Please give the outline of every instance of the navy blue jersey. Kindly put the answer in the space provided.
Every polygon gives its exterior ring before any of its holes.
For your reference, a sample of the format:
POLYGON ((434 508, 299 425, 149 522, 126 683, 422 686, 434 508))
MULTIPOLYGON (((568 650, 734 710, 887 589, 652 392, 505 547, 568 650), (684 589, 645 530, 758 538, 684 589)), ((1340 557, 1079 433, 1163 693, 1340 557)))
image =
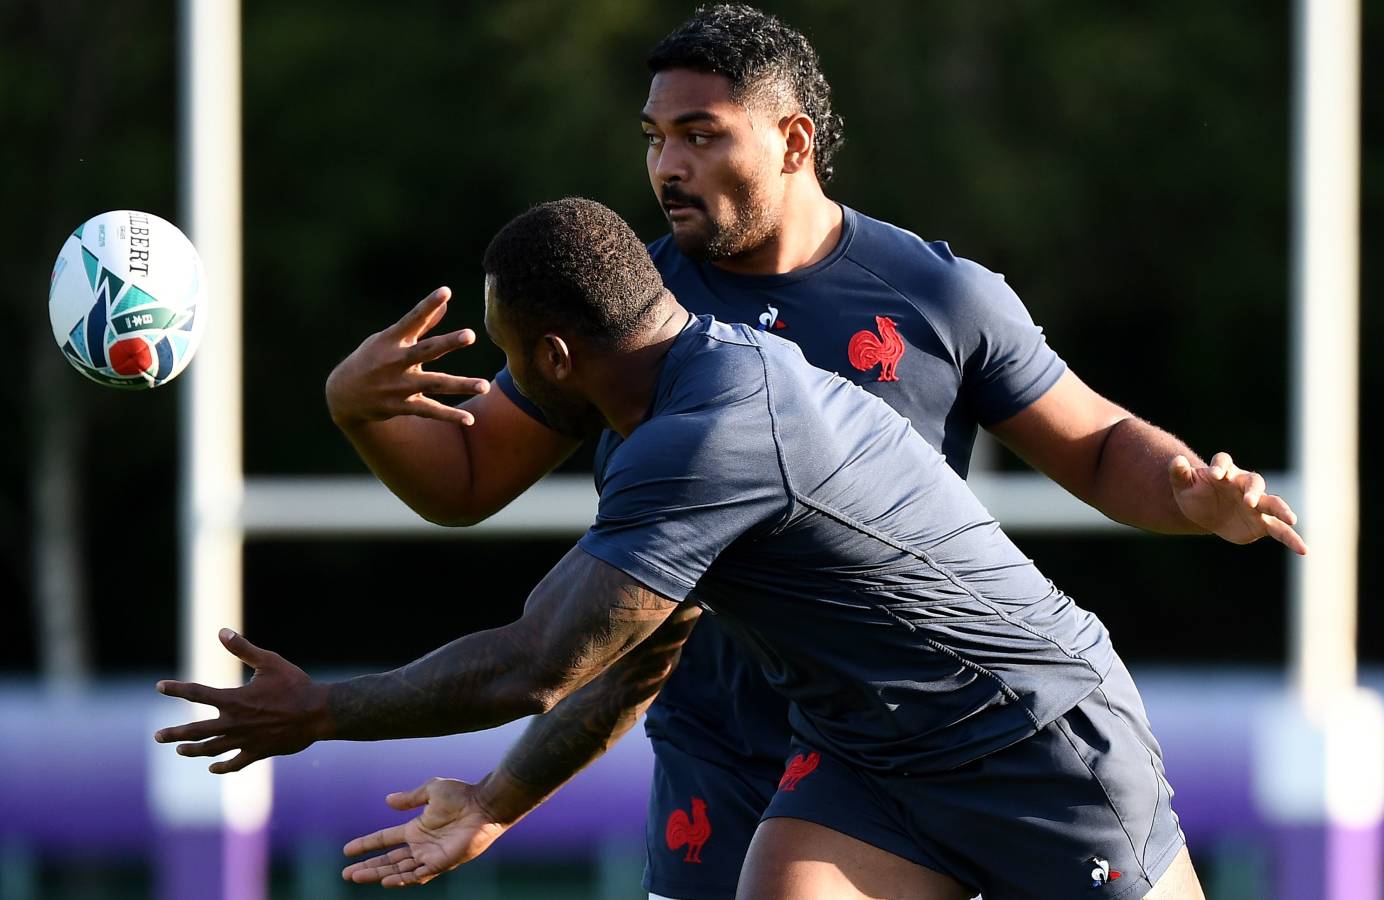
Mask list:
POLYGON ((778 276, 737 275, 683 256, 669 235, 648 248, 668 288, 687 309, 726 322, 747 323, 798 343, 809 363, 858 383, 896 409, 965 477, 977 426, 990 426, 1026 408, 1056 383, 1065 368, 1004 278, 971 261, 954 256, 945 242, 926 242, 911 233, 843 207, 842 232, 834 251, 815 265, 778 276))
MULTIPOLYGON (((1004 278, 952 253, 944 242, 927 242, 910 233, 843 207, 842 235, 832 253, 813 266, 782 275, 740 276, 686 258, 668 236, 648 248, 668 287, 686 308, 729 322, 744 322, 798 343, 808 362, 856 382, 903 414, 959 474, 966 475, 977 425, 992 425, 1026 408, 1056 382, 1065 368, 1004 278)), ((680 663, 647 714, 646 729, 651 739, 671 742, 689 754, 726 765, 764 769, 764 776, 776 781, 790 740, 787 705, 711 616, 704 616, 684 648, 680 663)), ((506 370, 496 382, 517 403, 541 420, 541 413, 515 390, 506 370)), ((620 439, 607 431, 596 452, 597 470, 620 439)))
POLYGON ((675 341, 664 361, 648 418, 601 460, 599 515, 578 546, 666 596, 680 601, 692 594, 756 655, 771 686, 791 702, 792 727, 810 743, 864 768, 895 772, 926 772, 953 768, 1029 736, 1073 707, 1099 684, 1114 659, 1104 626, 1054 587, 1009 540, 944 459, 901 415, 846 380, 809 365, 796 345, 742 325, 725 325, 705 316, 694 319, 675 341))

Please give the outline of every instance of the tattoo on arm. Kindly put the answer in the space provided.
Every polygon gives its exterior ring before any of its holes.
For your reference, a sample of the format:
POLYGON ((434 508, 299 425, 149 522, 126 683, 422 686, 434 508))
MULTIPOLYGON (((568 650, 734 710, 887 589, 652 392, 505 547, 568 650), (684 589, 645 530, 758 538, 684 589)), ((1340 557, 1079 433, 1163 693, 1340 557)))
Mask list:
POLYGON ((678 662, 681 650, 701 611, 696 605, 688 604, 674 612, 658 630, 609 670, 540 717, 535 718, 518 742, 510 750, 498 768, 509 783, 519 782, 521 797, 507 797, 493 804, 503 810, 505 819, 515 819, 535 806, 606 751, 635 724, 640 714, 650 705, 678 662))
POLYGON ((329 686, 328 699, 336 738, 348 740, 374 740, 434 736, 493 727, 525 714, 516 663, 531 646, 507 627, 472 634, 452 642, 410 664, 386 673, 363 676, 329 686))
POLYGON ((483 729, 547 710, 601 673, 651 634, 679 604, 649 590, 624 573, 574 547, 534 589, 520 619, 507 626, 462 637, 412 663, 388 673, 365 676, 330 686, 328 698, 337 739, 370 740, 431 736, 483 729))

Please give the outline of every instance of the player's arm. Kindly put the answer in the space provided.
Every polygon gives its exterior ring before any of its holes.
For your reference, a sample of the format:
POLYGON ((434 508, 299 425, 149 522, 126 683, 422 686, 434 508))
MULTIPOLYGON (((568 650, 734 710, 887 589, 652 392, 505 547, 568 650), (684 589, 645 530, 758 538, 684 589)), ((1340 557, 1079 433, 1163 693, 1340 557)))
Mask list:
POLYGON ((386 852, 345 867, 343 878, 359 883, 379 883, 391 887, 423 883, 482 854, 503 833, 614 744, 637 721, 671 673, 701 609, 694 604, 683 604, 649 637, 605 672, 543 715, 534 719, 497 768, 475 785, 452 779, 432 778, 414 790, 390 794, 386 802, 399 811, 423 807, 415 819, 353 839, 344 848, 345 855, 386 852))
POLYGON ((326 397, 331 417, 378 479, 421 516, 439 524, 471 525, 498 511, 570 455, 579 443, 537 421, 486 380, 426 371, 423 366, 452 351, 473 344, 477 336, 470 328, 425 338, 445 314, 451 290, 442 287, 425 298, 399 322, 369 337, 331 372, 326 385, 326 397), (475 396, 458 408, 430 398, 427 394, 475 396))
POLYGON ((501 814, 506 824, 512 824, 603 754, 631 728, 652 703, 678 663, 682 649, 701 611, 695 603, 684 603, 653 634, 609 670, 533 721, 486 780, 483 793, 487 804, 501 814))
POLYGON ((1143 420, 1095 392, 1068 369, 1036 402, 988 429, 1028 463, 1110 518, 1150 531, 1166 533, 1213 533, 1236 543, 1249 543, 1267 534, 1299 553, 1306 553, 1306 545, 1292 527, 1297 520, 1283 498, 1267 493, 1263 477, 1235 466, 1229 454, 1217 453, 1208 466, 1180 439, 1143 420))
POLYGON ((331 684, 315 684, 301 669, 225 630, 222 643, 256 670, 251 682, 239 688, 217 689, 191 683, 164 681, 157 686, 162 693, 217 707, 218 718, 162 730, 154 737, 161 742, 201 741, 180 746, 177 752, 189 756, 212 756, 239 749, 235 758, 210 766, 218 774, 237 770, 261 758, 298 752, 319 739, 370 740, 432 736, 478 730, 550 710, 650 636, 679 605, 612 566, 574 547, 535 588, 520 619, 504 627, 465 636, 397 670, 331 684))
POLYGON ((962 392, 980 422, 1029 463, 1082 500, 1116 520, 1151 531, 1169 533, 1213 533, 1234 543, 1248 543, 1268 534, 1301 554, 1306 547, 1291 526, 1297 519, 1283 499, 1267 493, 1261 476, 1236 467, 1228 454, 1215 454, 1209 466, 1181 441, 1101 396, 1070 372, 1050 348, 1025 307, 1003 278, 968 261, 957 260, 953 279, 943 285, 956 293, 946 298, 953 315, 947 318, 962 366, 962 392))

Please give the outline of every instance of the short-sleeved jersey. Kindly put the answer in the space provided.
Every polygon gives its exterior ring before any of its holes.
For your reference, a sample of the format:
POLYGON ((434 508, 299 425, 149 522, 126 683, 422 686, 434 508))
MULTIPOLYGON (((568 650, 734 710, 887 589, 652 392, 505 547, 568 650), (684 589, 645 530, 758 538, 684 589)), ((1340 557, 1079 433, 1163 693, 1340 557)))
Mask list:
POLYGON ((765 276, 736 275, 684 256, 669 236, 650 245, 650 254, 670 290, 687 309, 728 322, 749 324, 797 343, 810 363, 856 382, 898 411, 965 477, 978 425, 989 426, 1025 409, 1055 383, 1066 369, 1003 277, 971 261, 954 256, 945 242, 926 242, 913 234, 843 207, 842 233, 833 251, 817 264, 785 274, 765 276))
POLYGON ((693 319, 666 356, 648 418, 601 460, 598 519, 578 545, 663 595, 682 601, 692 594, 756 655, 772 688, 792 702, 792 726, 810 742, 858 766, 893 772, 926 772, 952 768, 1025 738, 1067 711, 1098 685, 1114 659, 1104 627, 1053 586, 1007 538, 941 455, 889 406, 844 379, 809 365, 795 345, 744 325, 725 325, 705 316, 693 319))
MULTIPOLYGON (((927 242, 909 232, 843 207, 842 234, 831 253, 814 265, 782 275, 756 276, 736 275, 684 256, 668 236, 648 247, 668 289, 693 313, 713 315, 721 321, 746 323, 798 344, 809 363, 856 382, 900 412, 960 475, 966 474, 978 425, 992 425, 1026 408, 1056 382, 1065 368, 1004 278, 973 262, 954 256, 944 242, 927 242)), ((672 742, 694 756, 737 767, 757 766, 770 775, 780 769, 790 738, 787 704, 714 618, 705 615, 682 651, 681 661, 645 717, 649 737, 672 742)), ((541 420, 541 413, 519 394, 503 370, 496 382, 517 403, 541 420)), ((597 467, 619 443, 619 437, 607 431, 596 452, 597 467)))

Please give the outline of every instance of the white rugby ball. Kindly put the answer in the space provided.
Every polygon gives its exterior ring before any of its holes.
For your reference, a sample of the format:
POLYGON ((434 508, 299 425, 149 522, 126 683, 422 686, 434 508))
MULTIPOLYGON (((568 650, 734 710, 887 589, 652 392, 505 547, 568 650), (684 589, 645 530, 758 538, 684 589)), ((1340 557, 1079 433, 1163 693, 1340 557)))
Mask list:
POLYGON ((204 269, 194 246, 178 228, 158 216, 133 210, 118 210, 99 214, 76 229, 61 248, 50 279, 49 312, 54 339, 76 371, 101 384, 124 389, 149 389, 165 384, 182 372, 195 354, 205 326, 206 310, 204 269))

